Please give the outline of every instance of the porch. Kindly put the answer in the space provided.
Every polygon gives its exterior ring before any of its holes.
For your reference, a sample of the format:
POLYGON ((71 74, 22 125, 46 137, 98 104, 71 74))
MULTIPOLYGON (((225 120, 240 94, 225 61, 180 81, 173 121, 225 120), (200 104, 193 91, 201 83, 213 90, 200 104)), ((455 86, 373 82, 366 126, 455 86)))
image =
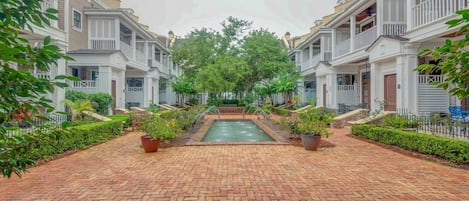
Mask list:
POLYGON ((412 24, 411 29, 416 29, 426 25, 430 24, 446 17, 452 15, 459 10, 468 8, 468 0, 413 0, 413 5, 411 9, 412 13, 410 16, 412 17, 412 24))

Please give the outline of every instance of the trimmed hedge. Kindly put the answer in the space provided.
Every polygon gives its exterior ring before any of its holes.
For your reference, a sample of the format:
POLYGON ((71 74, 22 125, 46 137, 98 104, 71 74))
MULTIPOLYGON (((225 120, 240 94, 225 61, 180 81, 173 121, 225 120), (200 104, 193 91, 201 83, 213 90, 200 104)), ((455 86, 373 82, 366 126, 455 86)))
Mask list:
POLYGON ((131 120, 130 115, 126 114, 120 114, 116 115, 112 115, 107 117, 113 120, 119 120, 123 122, 125 122, 123 126, 125 127, 123 128, 126 128, 130 126, 131 122, 131 120))
POLYGON ((108 140, 111 138, 120 134, 122 130, 122 120, 112 120, 114 121, 99 122, 77 126, 66 129, 60 129, 54 130, 50 133, 46 134, 37 134, 39 141, 32 145, 34 147, 31 154, 32 158, 36 160, 42 158, 46 159, 54 155, 63 153, 70 150, 85 148, 90 145, 108 140))
POLYGON ((420 152, 420 153, 438 156, 447 159, 452 162, 462 164, 469 163, 469 142, 425 134, 421 134, 413 132, 403 131, 394 129, 384 128, 373 125, 368 125, 364 124, 362 125, 354 125, 352 128, 352 134, 358 136, 362 137, 390 145, 394 145, 405 149, 420 152))

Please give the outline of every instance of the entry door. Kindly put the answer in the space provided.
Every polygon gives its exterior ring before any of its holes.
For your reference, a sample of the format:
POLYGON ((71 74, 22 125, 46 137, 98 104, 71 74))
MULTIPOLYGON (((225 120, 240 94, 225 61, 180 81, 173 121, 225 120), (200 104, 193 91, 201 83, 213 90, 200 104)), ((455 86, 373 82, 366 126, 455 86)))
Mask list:
POLYGON ((326 89, 326 84, 323 84, 323 107, 326 108, 326 102, 327 104, 326 97, 327 92, 326 89))
POLYGON ((392 74, 388 75, 385 75, 384 78, 384 91, 385 111, 396 111, 396 97, 397 93, 396 88, 396 74, 392 74))
POLYGON ((113 98, 112 106, 112 110, 114 114, 116 107, 116 80, 112 80, 111 83, 111 94, 113 98))

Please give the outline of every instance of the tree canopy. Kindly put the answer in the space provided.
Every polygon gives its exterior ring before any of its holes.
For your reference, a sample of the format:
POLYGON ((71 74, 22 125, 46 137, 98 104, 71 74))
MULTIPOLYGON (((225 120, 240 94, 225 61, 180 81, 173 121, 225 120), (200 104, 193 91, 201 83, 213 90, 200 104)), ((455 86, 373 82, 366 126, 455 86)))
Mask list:
MULTIPOLYGON (((36 77, 30 72, 35 68, 41 71, 49 71, 51 65, 56 65, 58 59, 71 59, 61 52, 59 47, 51 43, 52 41, 49 36, 44 38, 43 43, 39 46, 32 45, 22 34, 28 31, 33 32, 33 26, 41 27, 50 25, 50 19, 56 20, 57 10, 53 9, 48 9, 43 13, 41 6, 41 1, 35 0, 2 0, 0 4, 0 124, 6 122, 10 122, 15 115, 25 113, 36 115, 39 111, 42 108, 49 112, 55 109, 50 105, 52 101, 44 97, 45 93, 54 91, 54 86, 65 87, 66 85, 62 80, 70 77, 62 76, 57 76, 54 80, 50 80, 36 77), (20 65, 22 70, 17 70, 20 65), (27 30, 21 32, 18 30, 27 30)), ((12 137, 7 136, 5 128, 0 125, 0 166, 3 176, 10 177, 13 172, 19 176, 26 171, 26 167, 35 163, 27 154, 31 146, 26 146, 37 140, 34 135, 16 135, 12 137)), ((24 120, 28 120, 27 116, 24 120)))
POLYGON ((294 65, 288 58, 287 51, 282 45, 281 41, 271 32, 264 28, 251 30, 252 22, 231 17, 221 23, 222 29, 220 32, 206 28, 196 29, 188 34, 181 45, 175 48, 173 52, 173 57, 176 63, 181 66, 186 76, 193 78, 194 85, 201 91, 219 94, 223 92, 249 92, 253 90, 256 83, 265 80, 273 79, 280 70, 294 71, 294 65))

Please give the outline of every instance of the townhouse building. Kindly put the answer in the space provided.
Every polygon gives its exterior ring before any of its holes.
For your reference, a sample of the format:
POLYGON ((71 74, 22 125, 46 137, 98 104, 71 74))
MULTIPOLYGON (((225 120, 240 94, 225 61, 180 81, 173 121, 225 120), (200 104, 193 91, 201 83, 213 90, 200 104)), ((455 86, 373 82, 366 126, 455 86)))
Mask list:
POLYGON ((71 82, 68 90, 82 91, 88 93, 104 92, 113 95, 112 111, 116 108, 127 108, 132 106, 147 107, 151 104, 166 103, 175 105, 175 95, 171 88, 170 82, 173 77, 177 76, 181 73, 178 67, 171 61, 171 49, 158 38, 157 34, 151 32, 146 25, 140 24, 132 9, 121 8, 119 0, 66 0, 58 2, 59 14, 58 28, 64 30, 66 37, 66 41, 69 45, 67 51, 68 55, 74 58, 74 61, 68 61, 64 73, 78 77, 80 81, 71 82))
POLYGON ((415 67, 422 63, 437 64, 429 57, 422 57, 418 55, 421 50, 443 44, 446 39, 456 39, 463 36, 456 36, 457 27, 449 29, 445 22, 456 17, 455 11, 468 8, 468 0, 347 0, 340 3, 331 17, 317 24, 314 30, 307 39, 299 43, 290 53, 295 60, 305 78, 303 96, 308 97, 316 97, 317 104, 334 109, 339 109, 343 106, 355 108, 360 107, 377 110, 381 107, 387 111, 395 111, 399 109, 404 109, 414 114, 427 115, 434 112, 448 112, 448 105, 466 105, 468 100, 459 100, 455 97, 449 95, 447 91, 433 86, 430 82, 445 79, 438 72, 428 75, 415 71, 415 67))

